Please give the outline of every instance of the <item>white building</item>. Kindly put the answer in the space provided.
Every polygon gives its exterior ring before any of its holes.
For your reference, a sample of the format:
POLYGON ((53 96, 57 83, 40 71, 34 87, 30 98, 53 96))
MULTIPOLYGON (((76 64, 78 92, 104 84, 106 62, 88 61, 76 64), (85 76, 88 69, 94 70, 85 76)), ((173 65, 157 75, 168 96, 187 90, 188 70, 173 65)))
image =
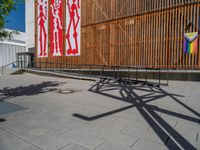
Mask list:
POLYGON ((25 6, 26 18, 26 37, 27 35, 26 44, 26 50, 28 51, 30 49, 34 50, 35 46, 35 22, 34 18, 35 14, 35 1, 33 0, 27 0, 24 2, 26 2, 25 6))
POLYGON ((16 61, 16 53, 21 52, 25 52, 26 50, 26 34, 23 32, 18 32, 20 33, 13 36, 15 37, 11 40, 0 41, 0 67, 1 67, 8 64, 13 62, 16 61))
POLYGON ((4 41, 0 41, 0 67, 1 67, 8 64, 13 62, 16 61, 16 53, 21 52, 30 51, 34 51, 35 47, 35 28, 34 30, 35 24, 34 18, 35 12, 35 1, 33 0, 25 0, 25 11, 26 29, 26 33, 20 32, 19 32, 20 34, 13 36, 15 37, 11 40, 4 41))

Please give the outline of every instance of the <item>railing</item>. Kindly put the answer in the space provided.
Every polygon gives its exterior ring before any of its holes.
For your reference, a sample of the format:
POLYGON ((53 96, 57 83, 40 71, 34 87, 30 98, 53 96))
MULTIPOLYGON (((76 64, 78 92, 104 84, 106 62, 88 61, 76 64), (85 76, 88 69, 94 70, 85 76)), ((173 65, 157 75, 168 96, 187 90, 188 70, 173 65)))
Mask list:
MULTIPOLYGON (((167 72, 167 78, 168 76, 168 70, 162 70, 159 68, 148 68, 137 66, 111 66, 105 65, 85 64, 71 64, 67 63, 49 62, 42 62, 22 61, 16 61, 2 67, 2 76, 4 73, 5 68, 14 64, 17 64, 17 68, 21 69, 25 68, 26 69, 33 69, 42 71, 46 71, 57 72, 76 75, 83 76, 90 76, 102 78, 112 78, 125 82, 139 82, 145 84, 149 84, 159 86, 161 85, 161 71, 163 71, 167 72), (153 81, 149 81, 153 79, 151 78, 155 79, 153 81)), ((167 83, 164 84, 168 85, 168 77, 167 79, 167 83)))
MULTIPOLYGON (((8 64, 1 67, 1 74, 3 75, 7 73, 7 72, 4 71, 8 71, 8 69, 11 70, 9 69, 14 68, 13 65, 16 65, 16 61, 12 62, 8 64)), ((16 68, 16 67, 15 66, 15 68, 16 68)))

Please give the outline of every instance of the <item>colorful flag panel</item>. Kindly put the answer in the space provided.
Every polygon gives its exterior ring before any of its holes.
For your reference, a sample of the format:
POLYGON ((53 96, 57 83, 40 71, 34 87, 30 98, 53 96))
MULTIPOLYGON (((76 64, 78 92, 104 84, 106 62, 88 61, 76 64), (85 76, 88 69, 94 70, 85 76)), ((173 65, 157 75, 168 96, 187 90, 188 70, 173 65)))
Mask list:
POLYGON ((63 56, 63 26, 62 28, 63 22, 63 11, 62 0, 50 0, 50 56, 63 56))
POLYGON ((66 36, 65 34, 66 42, 66 56, 80 56, 80 51, 81 39, 80 41, 81 33, 80 27, 81 17, 81 13, 80 0, 66 0, 66 36))
POLYGON ((190 54, 194 54, 197 53, 198 49, 198 32, 193 32, 191 33, 185 33, 184 36, 184 53, 190 54))
POLYGON ((37 41, 38 42, 37 53, 38 58, 48 57, 48 0, 38 0, 36 4, 37 4, 37 27, 38 31, 36 32, 38 32, 37 41))

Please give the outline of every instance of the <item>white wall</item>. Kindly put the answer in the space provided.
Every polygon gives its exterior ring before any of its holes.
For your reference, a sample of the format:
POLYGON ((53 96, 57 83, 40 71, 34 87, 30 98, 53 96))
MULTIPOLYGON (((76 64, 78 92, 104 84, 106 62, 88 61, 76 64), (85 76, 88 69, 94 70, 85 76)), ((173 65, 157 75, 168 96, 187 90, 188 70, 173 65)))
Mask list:
MULTIPOLYGON (((21 52, 25 52, 26 50, 26 33, 22 32, 19 32, 19 34, 14 34, 12 39, 10 40, 8 40, 0 41, 0 67, 1 67, 8 64, 13 62, 16 61, 16 53, 21 52)), ((6 29, 6 30, 11 31, 11 30, 6 29)))
POLYGON ((27 35, 26 44, 26 49, 27 51, 30 47, 31 48, 35 47, 35 36, 34 38, 35 32, 35 26, 34 22, 35 8, 34 10, 35 4, 35 0, 26 0, 26 12, 25 10, 26 14, 26 37, 27 35))
POLYGON ((16 61, 16 53, 21 52, 25 52, 26 50, 25 45, 23 44, 8 43, 8 42, 6 43, 0 42, 0 67, 1 67, 8 64, 13 62, 16 61))

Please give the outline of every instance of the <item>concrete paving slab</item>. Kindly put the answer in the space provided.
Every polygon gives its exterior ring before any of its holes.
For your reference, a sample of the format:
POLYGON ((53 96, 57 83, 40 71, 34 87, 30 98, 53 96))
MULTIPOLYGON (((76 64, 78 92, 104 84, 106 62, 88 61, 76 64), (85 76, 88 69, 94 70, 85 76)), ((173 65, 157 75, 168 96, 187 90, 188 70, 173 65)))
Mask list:
POLYGON ((71 143, 67 145, 60 149, 58 150, 90 150, 88 149, 73 143, 71 143))
POLYGON ((132 148, 131 150, 167 150, 169 149, 165 146, 160 144, 154 143, 144 140, 139 140, 132 148))
POLYGON ((0 130, 0 149, 3 150, 42 150, 39 148, 35 145, 35 146, 19 138, 18 137, 11 134, 1 129, 0 130))
POLYGON ((22 139, 31 143, 34 145, 36 145, 42 149, 48 150, 52 150, 57 149, 67 144, 68 144, 68 142, 64 140, 59 139, 53 136, 50 136, 48 132, 44 129, 40 128, 31 127, 22 123, 18 121, 12 120, 14 121, 4 122, 4 123, 0 125, 0 129, 8 131, 14 135, 21 138, 22 139))
POLYGON ((126 119, 126 117, 122 118, 124 117, 120 117, 118 118, 113 122, 121 124, 128 126, 132 126, 136 128, 145 129, 147 129, 151 126, 146 122, 142 122, 137 120, 138 117, 134 117, 134 115, 132 119, 126 119))
POLYGON ((78 145, 86 148, 92 150, 104 142, 105 140, 102 138, 87 134, 85 132, 81 132, 76 130, 72 130, 59 136, 59 139, 66 140, 72 143, 74 143, 78 145))
POLYGON ((156 134, 155 132, 142 129, 134 128, 131 127, 133 126, 130 126, 125 129, 120 132, 122 133, 129 136, 136 137, 143 140, 150 141, 154 143, 163 144, 167 141, 168 136, 163 132, 158 133, 156 134))
POLYGON ((107 130, 103 128, 96 131, 97 132, 92 133, 92 135, 104 138, 108 140, 113 142, 118 143, 125 146, 130 147, 136 143, 139 138, 135 137, 131 137, 126 135, 119 132, 111 131, 112 130, 107 130))
POLYGON ((130 150, 130 148, 124 146, 117 143, 112 142, 108 141, 106 141, 106 142, 102 144, 96 148, 94 149, 97 150, 130 150))
POLYGON ((199 149, 200 145, 199 135, 200 133, 200 106, 197 97, 199 93, 200 84, 196 82, 186 82, 172 81, 168 87, 157 88, 139 85, 127 85, 110 81, 104 81, 103 86, 96 81, 84 81, 51 77, 43 77, 35 75, 25 74, 24 75, 4 76, 0 77, 0 99, 5 96, 10 97, 0 104, 0 113, 0 119, 6 119, 0 123, 0 150, 6 150, 17 149, 34 150, 41 149, 45 150, 72 149, 82 150, 107 149, 140 149, 174 149, 182 147, 186 149, 199 149), (60 94, 58 90, 74 89, 80 91, 70 94, 60 94), (73 114, 83 115, 79 118, 73 114), (163 133, 165 131, 169 133, 169 136, 163 133), (160 127, 166 130, 159 129, 160 127))

